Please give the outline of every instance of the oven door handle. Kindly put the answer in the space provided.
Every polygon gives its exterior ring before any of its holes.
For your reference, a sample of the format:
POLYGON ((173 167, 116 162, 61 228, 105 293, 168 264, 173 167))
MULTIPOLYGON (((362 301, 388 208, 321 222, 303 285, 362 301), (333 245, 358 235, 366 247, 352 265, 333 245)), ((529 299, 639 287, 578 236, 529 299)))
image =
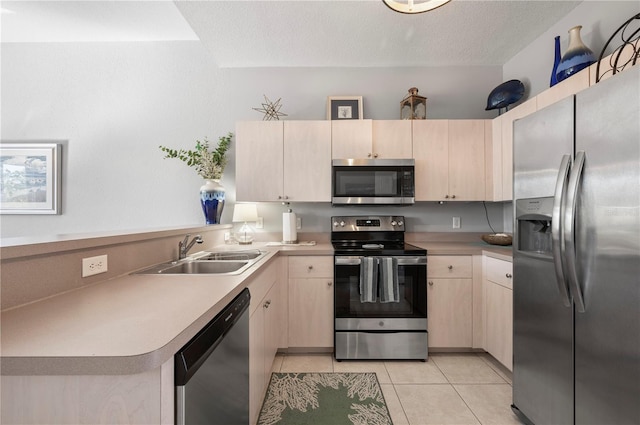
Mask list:
MULTIPOLYGON (((391 258, 396 258, 398 265, 427 265, 427 260, 426 256, 391 256, 391 258)), ((357 265, 361 264, 362 256, 335 256, 335 265, 357 265)), ((386 256, 375 256, 378 257, 383 258, 386 256)))

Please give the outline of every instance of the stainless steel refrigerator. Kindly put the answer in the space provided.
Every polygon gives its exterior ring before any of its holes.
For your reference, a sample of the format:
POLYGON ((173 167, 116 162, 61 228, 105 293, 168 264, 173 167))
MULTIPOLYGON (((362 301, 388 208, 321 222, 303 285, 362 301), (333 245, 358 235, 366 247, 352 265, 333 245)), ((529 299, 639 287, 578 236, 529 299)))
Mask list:
POLYGON ((513 409, 524 421, 536 424, 608 424, 640 424, 640 66, 636 66, 571 97, 543 109, 514 123, 514 296, 513 409))

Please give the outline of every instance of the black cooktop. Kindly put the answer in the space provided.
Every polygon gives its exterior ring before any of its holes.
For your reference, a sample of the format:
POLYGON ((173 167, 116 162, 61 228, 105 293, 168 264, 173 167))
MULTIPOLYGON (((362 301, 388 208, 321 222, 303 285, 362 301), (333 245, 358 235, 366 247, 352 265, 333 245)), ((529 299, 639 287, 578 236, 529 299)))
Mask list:
POLYGON ((404 242, 373 241, 359 242, 353 242, 349 241, 339 242, 333 241, 334 255, 351 255, 388 256, 395 256, 404 255, 423 256, 427 254, 426 250, 404 242))

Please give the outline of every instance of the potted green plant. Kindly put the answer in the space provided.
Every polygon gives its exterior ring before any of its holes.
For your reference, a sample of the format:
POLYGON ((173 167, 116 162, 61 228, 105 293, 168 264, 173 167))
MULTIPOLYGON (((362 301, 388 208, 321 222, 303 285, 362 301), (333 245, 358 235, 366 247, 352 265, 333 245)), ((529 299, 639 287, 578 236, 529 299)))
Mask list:
POLYGON ((225 136, 220 137, 217 147, 210 149, 209 142, 206 138, 202 141, 196 140, 196 144, 194 150, 180 149, 174 149, 160 145, 159 147, 165 154, 164 159, 171 158, 176 158, 184 162, 189 166, 195 168, 196 172, 206 181, 200 188, 200 196, 203 212, 205 216, 206 224, 219 224, 221 215, 224 207, 225 195, 224 187, 220 183, 227 161, 226 155, 231 143, 232 133, 229 133, 225 136))

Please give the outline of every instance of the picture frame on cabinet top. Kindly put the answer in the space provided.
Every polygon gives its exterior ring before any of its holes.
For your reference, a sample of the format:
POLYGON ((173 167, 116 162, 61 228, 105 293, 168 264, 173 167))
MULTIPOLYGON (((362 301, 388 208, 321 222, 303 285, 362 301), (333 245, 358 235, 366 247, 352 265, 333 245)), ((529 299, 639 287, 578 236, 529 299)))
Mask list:
POLYGON ((327 99, 327 120, 336 120, 363 119, 363 111, 362 96, 329 96, 327 99))

